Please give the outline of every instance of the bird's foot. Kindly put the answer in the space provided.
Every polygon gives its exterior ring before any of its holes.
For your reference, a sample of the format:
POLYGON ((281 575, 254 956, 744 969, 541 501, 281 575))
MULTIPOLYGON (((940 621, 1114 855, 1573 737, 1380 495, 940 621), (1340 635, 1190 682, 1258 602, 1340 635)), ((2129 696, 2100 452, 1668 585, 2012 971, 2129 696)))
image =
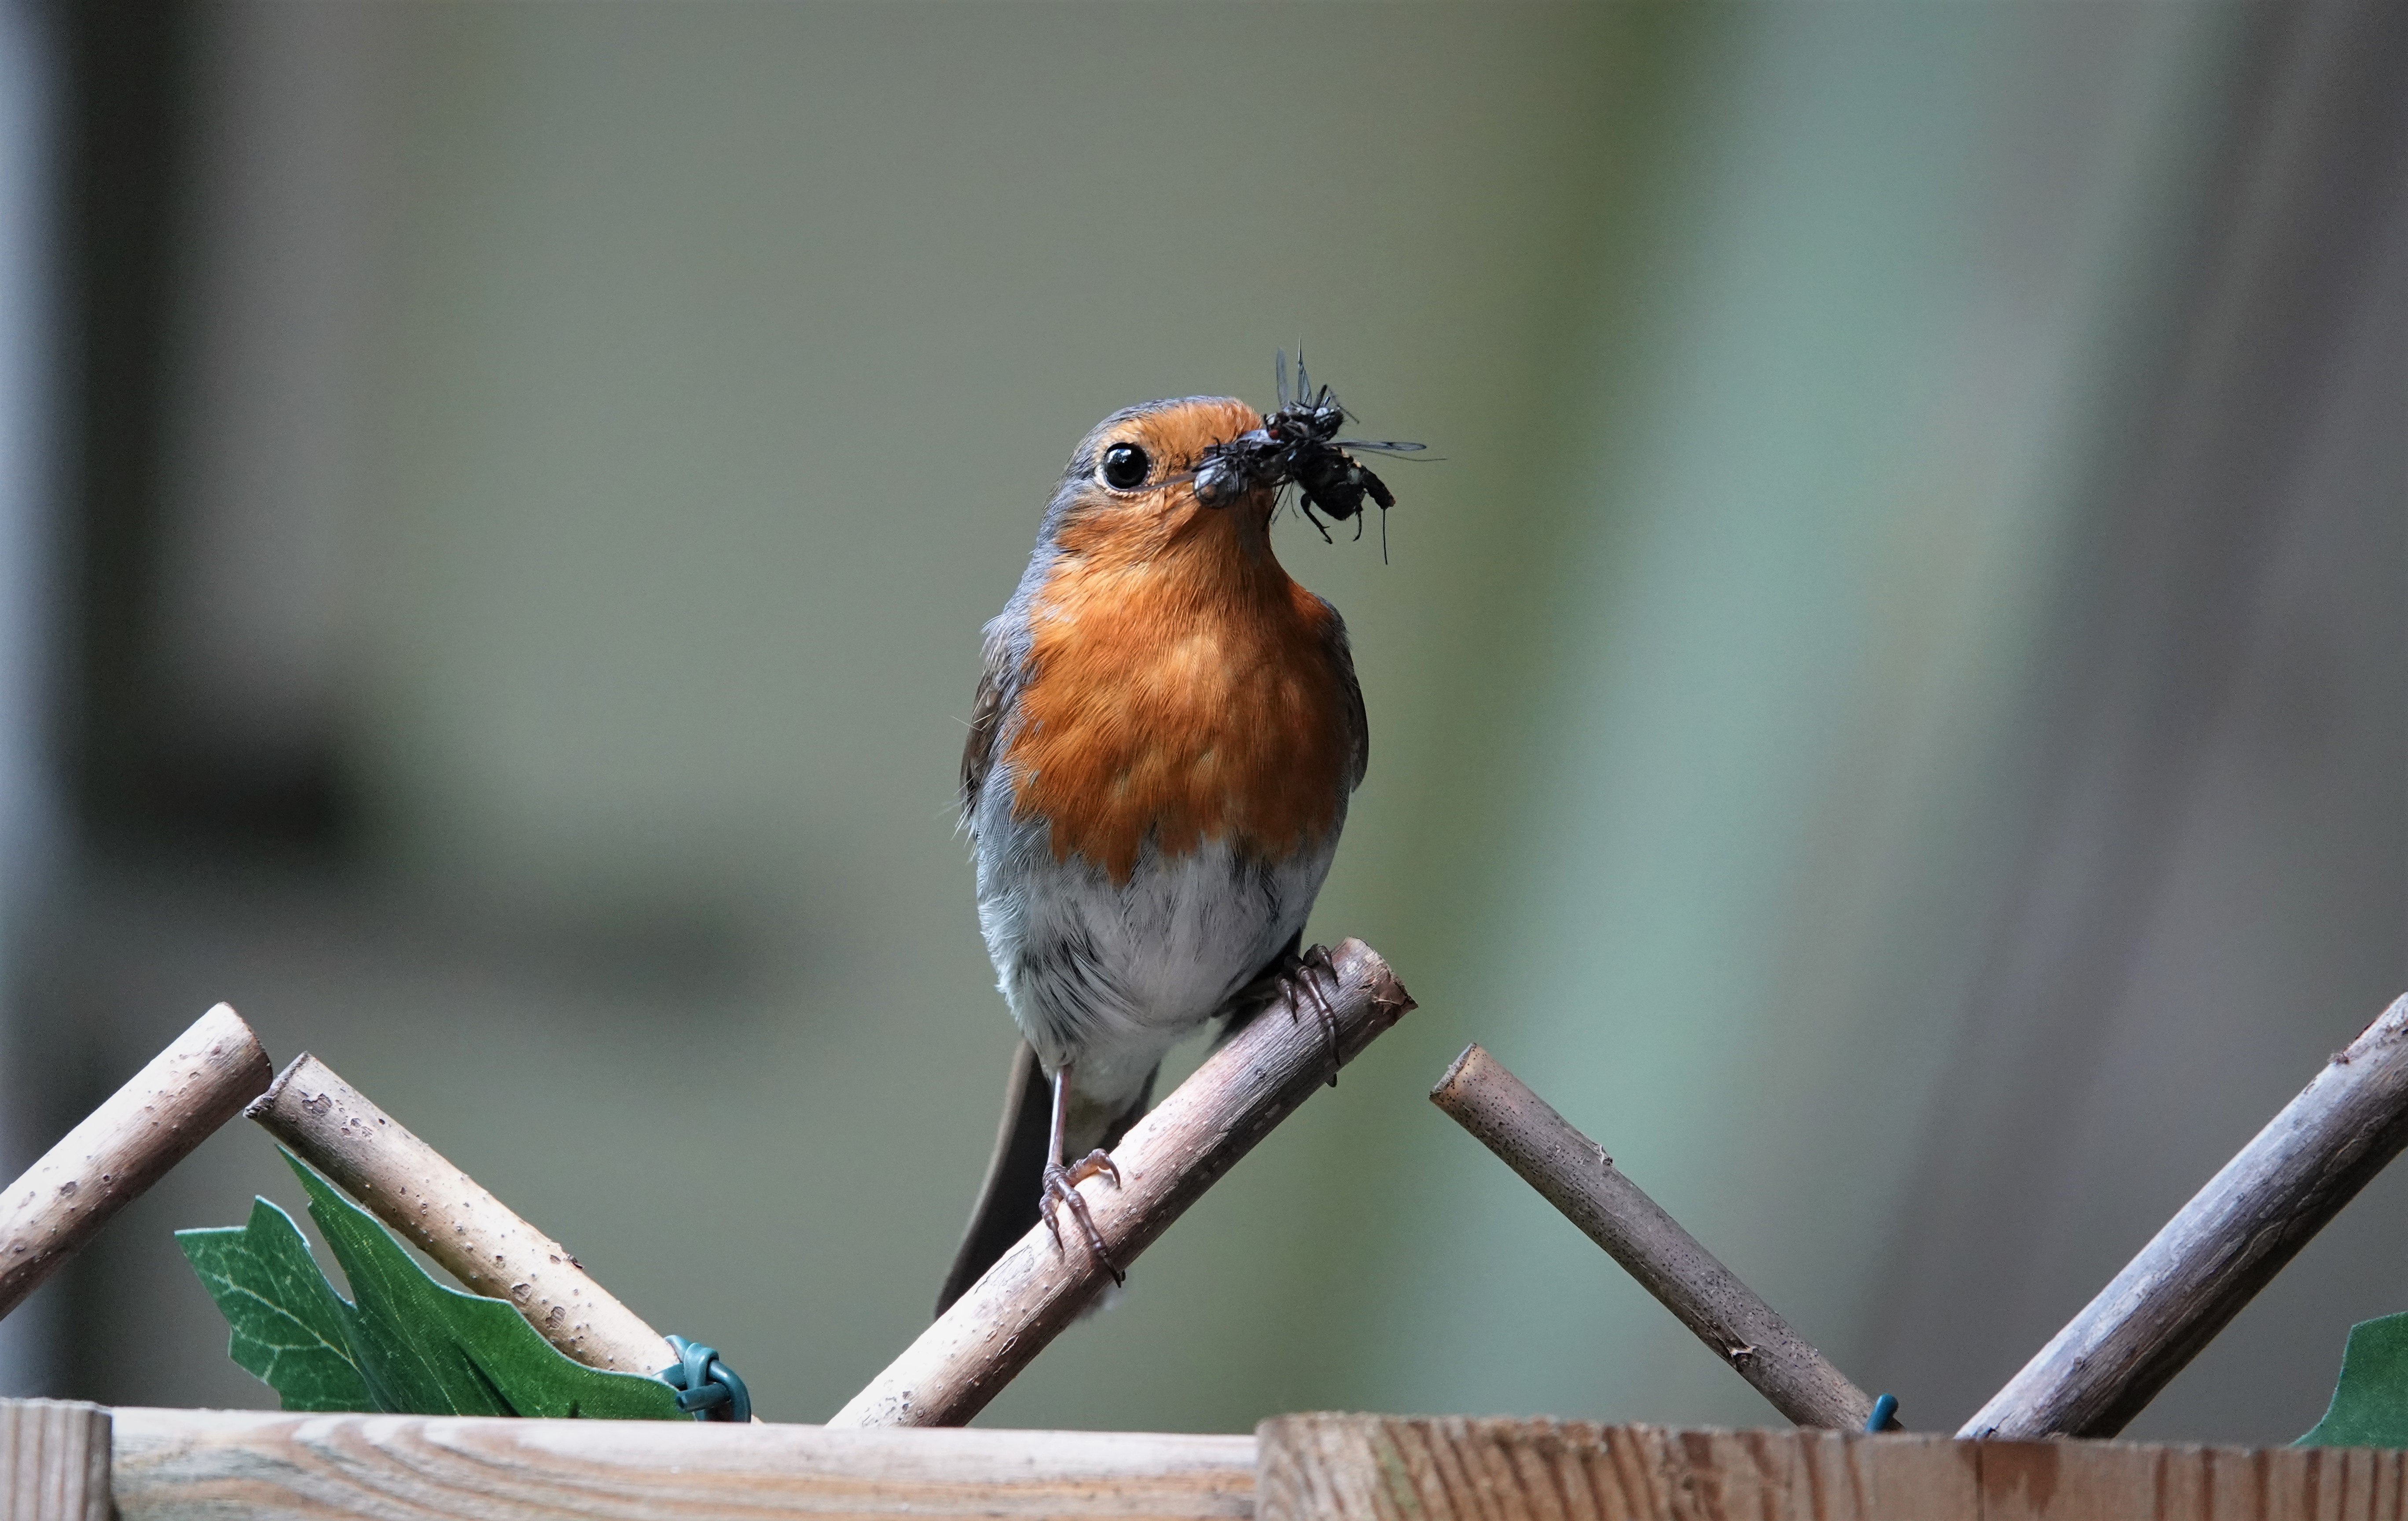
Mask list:
POLYGON ((1063 1245, 1056 1207, 1065 1206, 1081 1227, 1093 1256, 1110 1272, 1116 1285, 1125 1284, 1125 1272, 1114 1261, 1077 1184, 1094 1176, 1108 1176, 1117 1188, 1121 1183, 1120 1173, 1109 1155, 1099 1148, 1068 1168, 1050 1163, 1043 1175, 1040 1212, 1059 1251, 1063 1245))
POLYGON ((1327 1084, 1336 1087, 1340 1061, 1340 1036, 1335 1010, 1314 978, 1314 972, 1326 972, 1334 986, 1339 978, 1328 948, 1317 944, 1304 949, 1276 971, 1278 983, 1287 993, 1292 1021, 1299 1017, 1302 1008, 1310 1003, 1327 1042, 1329 1061, 1327 1084))

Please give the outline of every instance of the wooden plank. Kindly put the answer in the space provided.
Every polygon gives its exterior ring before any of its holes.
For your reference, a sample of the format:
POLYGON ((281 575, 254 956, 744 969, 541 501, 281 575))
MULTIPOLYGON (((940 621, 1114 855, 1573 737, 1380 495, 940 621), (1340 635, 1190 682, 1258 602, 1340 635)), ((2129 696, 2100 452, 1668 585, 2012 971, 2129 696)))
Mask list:
POLYGON ((2243 1449, 2091 1442, 1990 1442, 1977 1443, 1982 1455, 1983 1521, 2123 1521, 2133 1516, 2185 1521, 2403 1521, 2401 1452, 2356 1449, 2243 1449))
POLYGON ((2403 1499, 2402 1453, 2396 1450, 2332 1449, 2205 1450, 2200 1456, 2200 1475, 2192 1484, 2200 1494, 2199 1514, 2209 1521, 2230 1517, 2243 1521, 2398 1521, 2408 1516, 2408 1499, 2403 1499))
POLYGON ((301 1414, 121 1408, 116 1413, 115 1497, 120 1521, 178 1521, 197 1516, 247 1521, 671 1521, 925 1517, 1072 1518, 1076 1521, 1241 1521, 1254 1511, 1254 1441, 1249 1437, 985 1430, 838 1429, 799 1426, 301 1414))
POLYGON ((2196 1470, 2198 1450, 2135 1448, 2105 1443, 2050 1442, 1992 1442, 1982 1443, 1982 1515, 1985 1521, 2128 1521, 2170 1515, 2166 1506, 2171 1487, 2196 1507, 2197 1485, 2178 1483, 2196 1470))
POLYGON ((1801 1431, 1790 1434, 1799 1445, 1803 1481, 1793 1502, 1799 1515, 1840 1521, 1894 1521, 1907 1517, 1971 1515, 1979 1511, 1979 1449, 1937 1434, 1866 1436, 1857 1432, 1801 1431))
POLYGON ((1727 1517, 1769 1521, 1971 1521, 1981 1514, 1977 1446, 1936 1436, 1864 1435, 1823 1430, 1679 1430, 1640 1426, 1603 1428, 1581 1422, 1300 1415, 1275 1418, 1259 1428, 1260 1521, 1721 1521, 1727 1517))
POLYGON ((1577 1422, 1307 1414, 1275 1418, 1259 1428, 1259 1521, 2408 1521, 2408 1453, 2338 1449, 2233 1449, 2077 1441, 1969 1442, 1934 1435, 1866 1435, 1821 1430, 1685 1430, 1637 1426, 1601 1428, 1577 1422))
MULTIPOLYGON (((1866 1435, 1818 1430, 1701 1430, 1545 1420, 1301 1415, 1267 1420, 1257 1437, 539 1421, 125 1409, 115 1412, 114 1494, 120 1521, 653 1521, 988 1517, 1023 1521, 2408 1521, 2408 1453, 2338 1449, 2237 1449, 2089 1442, 1971 1442, 1933 1435, 1866 1435)), ((6 1521, 106 1521, 110 1413, 88 1406, 26 1400, 0 1406, 6 1521)))
POLYGON ((0 1516, 8 1521, 109 1521, 111 1421, 108 1410, 90 1403, 39 1399, 0 1399, 0 1516))

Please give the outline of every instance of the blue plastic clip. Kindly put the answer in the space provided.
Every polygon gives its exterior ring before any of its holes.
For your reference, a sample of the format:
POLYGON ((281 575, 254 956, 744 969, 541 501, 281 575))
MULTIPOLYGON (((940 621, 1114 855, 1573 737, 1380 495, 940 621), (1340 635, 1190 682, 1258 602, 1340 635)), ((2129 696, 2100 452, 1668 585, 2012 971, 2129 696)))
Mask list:
POLYGON ((678 1392, 677 1406, 698 1421, 750 1422, 752 1408, 745 1383, 722 1360, 717 1350, 671 1334, 666 1340, 681 1360, 657 1375, 678 1392))
POLYGON ((1864 1428, 1868 1433, 1903 1430, 1895 1417, 1899 1402, 1894 1395, 1885 1393, 1877 1397, 1864 1428))

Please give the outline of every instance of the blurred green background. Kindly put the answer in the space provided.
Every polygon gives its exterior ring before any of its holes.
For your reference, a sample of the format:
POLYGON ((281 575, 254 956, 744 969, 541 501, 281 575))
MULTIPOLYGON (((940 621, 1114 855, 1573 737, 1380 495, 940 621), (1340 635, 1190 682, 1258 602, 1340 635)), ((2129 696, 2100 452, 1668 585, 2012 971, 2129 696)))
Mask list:
MULTIPOLYGON (((1069 446, 1113 408, 1193 392, 1268 400, 1273 347, 1302 345, 1373 436, 1426 439, 1442 461, 1396 467, 1387 549, 1282 526, 1282 557, 1348 618, 1374 732, 1371 769, 1312 929, 1383 950, 1423 1006, 1265 1144, 1138 1265, 1124 1303, 1068 1333, 982 1418, 991 1425, 1240 1430, 1276 1412, 1337 1407, 1765 1425, 1762 1402, 1422 1095, 1467 1040, 1487 1044, 1911 1427, 1953 1428, 2408 978, 2408 14, 2382 5, 322 5, 243 3, 11 9, 6 63, 42 85, 17 122, 12 352, 53 442, 18 476, 7 674, 22 671, 6 1083, 14 1156, 30 1156, 213 999, 235 1002, 280 1060, 311 1050, 549 1231, 654 1324, 724 1348, 771 1420, 823 1420, 921 1329, 985 1159, 1012 1032, 979 942, 951 795, 982 625, 1007 596, 1069 446)), ((221 1133, 14 1319, 0 1368, 17 1389, 132 1403, 265 1405, 168 1235, 294 1193, 261 1133, 221 1133)), ((2408 1307, 2408 1175, 2381 1180, 2142 1419, 2135 1435, 2286 1441, 2317 1418, 2351 1321, 2408 1307)))

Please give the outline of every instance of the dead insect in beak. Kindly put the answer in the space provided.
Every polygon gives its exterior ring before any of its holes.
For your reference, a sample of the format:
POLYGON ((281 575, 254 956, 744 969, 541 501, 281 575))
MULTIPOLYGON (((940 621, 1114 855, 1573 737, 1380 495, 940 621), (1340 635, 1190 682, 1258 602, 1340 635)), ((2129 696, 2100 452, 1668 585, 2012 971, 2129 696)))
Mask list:
POLYGON ((1290 392, 1284 350, 1279 352, 1275 369, 1280 409, 1264 416, 1263 425, 1207 449, 1194 474, 1196 500, 1207 507, 1226 506, 1253 490, 1296 485, 1302 511, 1327 541, 1330 536, 1316 511, 1340 521, 1359 518, 1367 496, 1383 511, 1396 504, 1393 495, 1378 476, 1353 457, 1348 451, 1407 453, 1422 451, 1422 443, 1338 438, 1348 414, 1327 386, 1312 390, 1299 352, 1295 392, 1290 392))

